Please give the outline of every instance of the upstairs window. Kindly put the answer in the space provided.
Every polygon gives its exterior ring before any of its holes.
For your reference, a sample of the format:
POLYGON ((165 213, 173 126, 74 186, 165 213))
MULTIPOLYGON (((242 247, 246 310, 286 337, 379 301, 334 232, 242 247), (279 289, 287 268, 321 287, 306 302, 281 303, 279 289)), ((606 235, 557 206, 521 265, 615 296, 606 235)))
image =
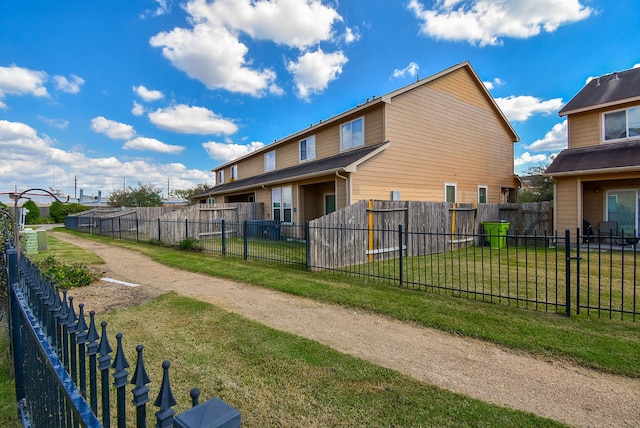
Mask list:
POLYGON ((231 165, 230 173, 231 177, 230 177, 232 181, 238 179, 238 167, 237 165, 233 165, 232 167, 231 165))
POLYGON ((219 170, 217 174, 217 184, 219 185, 224 183, 224 170, 219 170))
POLYGON ((640 106, 603 114, 604 141, 619 140, 640 137, 640 106))
POLYGON ((315 159, 315 136, 311 136, 299 141, 299 158, 300 162, 303 162, 309 160, 315 159))
POLYGON ((266 153, 264 158, 265 172, 275 170, 276 168, 276 164, 275 151, 271 151, 267 153, 266 153))
POLYGON ((343 124, 341 127, 340 138, 341 136, 341 150, 346 150, 364 145, 364 119, 365 118, 361 117, 350 122, 343 124))

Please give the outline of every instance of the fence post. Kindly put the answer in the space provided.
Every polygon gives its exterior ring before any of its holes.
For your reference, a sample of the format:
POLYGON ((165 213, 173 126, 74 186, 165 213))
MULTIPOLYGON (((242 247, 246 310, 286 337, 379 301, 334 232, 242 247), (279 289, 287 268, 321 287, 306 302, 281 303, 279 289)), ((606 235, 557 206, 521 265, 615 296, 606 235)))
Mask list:
POLYGON ((570 309, 571 305, 570 278, 571 247, 570 236, 570 232, 567 228, 565 231, 565 283, 566 287, 565 294, 565 306, 566 316, 570 317, 571 315, 570 309))
POLYGON ((398 234, 399 256, 399 286, 402 286, 403 282, 403 229, 402 224, 398 224, 398 234))
POLYGON ((157 219, 158 231, 158 241, 160 244, 161 240, 161 222, 160 218, 157 219))
POLYGON ((131 384, 136 385, 132 391, 134 397, 132 401, 136 408, 136 415, 137 427, 146 427, 146 403, 150 401, 148 394, 149 388, 145 385, 151 382, 144 366, 143 357, 143 345, 138 344, 136 348, 137 356, 137 361, 134 374, 131 380, 131 384))
POLYGON ((222 247, 222 255, 225 256, 226 256, 226 224, 224 219, 222 219, 221 222, 221 227, 222 247))
POLYGON ((185 238, 186 240, 189 236, 189 229, 188 220, 189 219, 185 218, 185 238))
POLYGON ((9 270, 8 285, 10 297, 9 301, 10 327, 10 349, 12 353, 12 367, 15 383, 16 401, 19 402, 26 397, 24 373, 23 367, 24 363, 24 345, 20 335, 20 313, 17 298, 13 288, 18 288, 19 276, 18 278, 17 253, 16 248, 11 248, 6 251, 9 270))
POLYGON ((248 234, 249 224, 247 220, 243 221, 243 259, 246 261, 248 258, 248 234))
POLYGON ((306 268, 308 271, 311 270, 311 252, 310 231, 310 224, 308 220, 306 223, 305 221, 305 232, 306 260, 306 268))
POLYGON ((125 387, 128 383, 128 373, 126 369, 130 366, 125 357, 122 342, 123 333, 119 333, 116 335, 117 343, 117 348, 115 358, 112 367, 115 371, 113 374, 114 381, 114 385, 116 389, 117 405, 117 427, 126 427, 126 403, 125 396, 126 394, 125 387))
POLYGON ((173 419, 175 412, 171 407, 177 404, 170 387, 169 372, 170 362, 166 360, 162 363, 163 371, 163 376, 160 390, 158 396, 154 402, 154 406, 159 407, 159 410, 155 413, 157 421, 156 427, 161 428, 169 428, 173 427, 173 419))
POLYGON ((109 385, 109 370, 111 366, 111 358, 109 354, 113 351, 109 344, 106 329, 107 325, 107 321, 102 321, 101 324, 102 330, 100 339, 98 364, 99 364, 98 368, 101 372, 101 381, 102 389, 101 387, 102 403, 102 418, 103 426, 110 427, 110 408, 109 385))
POLYGON ((574 258, 576 261, 576 279, 577 277, 576 284, 576 314, 579 315, 580 313, 580 258, 581 260, 580 253, 580 237, 581 237, 579 228, 577 228, 576 243, 576 257, 574 258))
POLYGON ((136 242, 140 241, 139 240, 139 220, 136 216, 135 222, 136 228, 136 242))

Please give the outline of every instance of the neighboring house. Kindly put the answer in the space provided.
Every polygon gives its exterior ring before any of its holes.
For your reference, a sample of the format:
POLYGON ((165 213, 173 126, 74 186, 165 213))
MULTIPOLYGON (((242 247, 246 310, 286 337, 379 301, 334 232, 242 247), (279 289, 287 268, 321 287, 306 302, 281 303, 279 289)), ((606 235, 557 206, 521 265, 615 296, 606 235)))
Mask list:
POLYGON ((599 77, 593 79, 558 112, 560 116, 568 116, 568 149, 561 152, 547 169, 546 174, 554 179, 554 221, 556 231, 583 229, 583 221, 587 222, 596 230, 602 225, 601 233, 608 233, 612 229, 629 234, 638 230, 640 177, 640 67, 599 77))
POLYGON ((200 203, 264 202, 266 218, 273 220, 300 223, 314 219, 364 199, 466 202, 516 202, 518 183, 514 173, 514 144, 519 138, 469 63, 465 62, 390 93, 369 99, 364 103, 212 170, 216 177, 216 186, 195 197, 200 203))

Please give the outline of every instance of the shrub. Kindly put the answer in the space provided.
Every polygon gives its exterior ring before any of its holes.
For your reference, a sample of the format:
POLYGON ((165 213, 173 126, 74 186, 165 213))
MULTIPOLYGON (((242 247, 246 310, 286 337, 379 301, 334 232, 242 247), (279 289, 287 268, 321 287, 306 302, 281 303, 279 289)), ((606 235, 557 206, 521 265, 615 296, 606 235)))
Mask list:
POLYGON ((52 256, 47 256, 36 262, 36 263, 42 273, 62 289, 67 289, 86 286, 91 284, 99 278, 100 274, 94 271, 82 264, 64 264, 58 261, 52 256))
POLYGON ((39 208, 35 202, 29 199, 22 207, 28 210, 28 211, 25 217, 25 224, 36 224, 40 216, 40 212, 39 208))
POLYGON ((200 252, 204 250, 201 244, 197 239, 189 237, 188 237, 180 241, 178 245, 181 250, 188 251, 200 252))

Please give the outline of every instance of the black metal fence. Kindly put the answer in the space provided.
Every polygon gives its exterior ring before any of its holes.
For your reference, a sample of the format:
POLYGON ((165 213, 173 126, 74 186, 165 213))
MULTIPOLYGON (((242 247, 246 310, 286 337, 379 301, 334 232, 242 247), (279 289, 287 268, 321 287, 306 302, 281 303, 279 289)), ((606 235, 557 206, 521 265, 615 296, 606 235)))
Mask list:
POLYGON ((329 271, 370 278, 392 285, 544 311, 593 315, 634 320, 640 313, 640 301, 637 270, 638 263, 637 240, 613 235, 608 231, 597 231, 583 236, 579 230, 559 234, 481 233, 452 233, 424 230, 405 230, 403 226, 378 227, 354 225, 304 225, 259 221, 168 222, 159 220, 146 222, 116 223, 112 219, 102 223, 99 219, 90 225, 67 225, 68 228, 115 238, 157 242, 196 249, 223 256, 285 264, 313 271, 329 271))
MULTIPOLYGON (((73 298, 44 278, 27 257, 20 257, 11 242, 6 241, 6 250, 3 254, 5 276, 10 288, 9 302, 11 346, 19 416, 25 427, 111 427, 113 417, 118 427, 133 426, 133 422, 127 424, 126 387, 132 383, 132 402, 135 409, 135 427, 146 427, 150 380, 145 368, 142 344, 136 347, 137 359, 131 381, 127 370, 130 366, 124 354, 121 332, 115 336, 117 342, 115 355, 108 339, 106 321, 98 325, 93 310, 89 315, 88 324, 84 312, 84 304, 79 305, 79 314, 75 311, 73 298), (112 385, 115 391, 112 398, 112 385)), ((176 416, 172 408, 176 403, 169 381, 169 361, 163 361, 163 376, 159 393, 153 404, 159 409, 155 412, 156 427, 240 427, 240 412, 216 398, 198 404, 198 389, 190 391, 192 408, 176 416)))

